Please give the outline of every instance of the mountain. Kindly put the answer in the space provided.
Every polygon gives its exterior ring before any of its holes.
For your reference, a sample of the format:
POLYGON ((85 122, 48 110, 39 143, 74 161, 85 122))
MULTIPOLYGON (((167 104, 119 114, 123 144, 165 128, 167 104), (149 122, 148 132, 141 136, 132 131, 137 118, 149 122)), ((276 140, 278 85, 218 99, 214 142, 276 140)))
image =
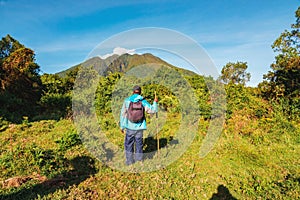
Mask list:
POLYGON ((113 55, 105 59, 101 59, 100 57, 93 57, 82 63, 74 66, 66 70, 62 71, 58 73, 57 74, 62 77, 66 76, 67 73, 76 69, 79 67, 86 66, 93 66, 99 71, 103 72, 103 74, 106 74, 110 72, 126 72, 130 70, 132 68, 140 65, 154 63, 161 65, 170 67, 176 70, 185 75, 193 75, 197 74, 195 73, 194 72, 177 67, 170 64, 160 58, 148 53, 140 55, 138 54, 131 55, 129 54, 124 54, 120 56, 116 55, 113 55))

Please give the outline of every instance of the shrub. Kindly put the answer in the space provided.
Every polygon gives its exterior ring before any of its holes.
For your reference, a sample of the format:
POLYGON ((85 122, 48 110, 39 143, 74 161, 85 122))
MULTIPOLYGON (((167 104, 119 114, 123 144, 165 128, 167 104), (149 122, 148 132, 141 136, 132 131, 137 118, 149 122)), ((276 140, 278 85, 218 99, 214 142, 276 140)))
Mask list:
POLYGON ((71 131, 72 132, 69 132, 60 139, 55 141, 59 146, 59 150, 61 151, 65 151, 69 149, 74 146, 81 144, 82 144, 81 140, 78 134, 71 131))

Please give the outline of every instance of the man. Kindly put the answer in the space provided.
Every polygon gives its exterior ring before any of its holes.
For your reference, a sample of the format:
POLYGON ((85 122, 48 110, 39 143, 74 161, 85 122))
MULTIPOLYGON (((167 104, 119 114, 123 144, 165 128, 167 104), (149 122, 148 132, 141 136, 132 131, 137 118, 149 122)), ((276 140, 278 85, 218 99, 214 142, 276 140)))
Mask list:
POLYGON ((156 97, 152 105, 146 100, 141 96, 141 86, 134 86, 133 90, 133 94, 129 97, 125 99, 121 110, 120 119, 120 125, 122 133, 124 133, 125 128, 126 130, 125 138, 124 147, 125 145, 126 165, 130 165, 137 161, 141 161, 143 157, 143 131, 146 130, 146 120, 144 116, 138 121, 133 120, 129 113, 130 105, 132 108, 132 102, 138 104, 140 101, 143 108, 143 111, 150 114, 157 113, 158 101, 156 97), (133 150, 135 145, 135 151, 133 150))

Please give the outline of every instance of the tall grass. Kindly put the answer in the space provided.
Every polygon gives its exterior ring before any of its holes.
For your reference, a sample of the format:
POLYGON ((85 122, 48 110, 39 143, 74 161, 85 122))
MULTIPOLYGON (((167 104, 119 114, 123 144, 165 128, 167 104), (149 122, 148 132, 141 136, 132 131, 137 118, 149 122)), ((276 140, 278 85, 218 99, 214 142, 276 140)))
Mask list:
MULTIPOLYGON (((197 136, 186 152, 177 160, 170 165, 160 170, 152 172, 136 173, 123 172, 114 170, 103 164, 90 154, 78 140, 72 122, 68 120, 54 121, 43 121, 12 126, 1 133, 1 152, 0 161, 2 186, 0 192, 0 199, 24 199, 24 197, 32 199, 175 199, 207 199, 223 196, 240 199, 300 199, 300 167, 299 154, 300 150, 299 139, 300 125, 283 120, 279 121, 269 121, 261 118, 253 135, 238 133, 230 134, 232 124, 228 124, 215 147, 206 157, 200 158, 198 153, 204 138, 206 123, 200 125, 197 136), (7 186, 7 180, 18 177, 20 181, 19 186, 7 186)), ((123 135, 110 137, 121 146, 123 139, 123 135)), ((167 138, 171 132, 165 129, 163 138, 167 138)))

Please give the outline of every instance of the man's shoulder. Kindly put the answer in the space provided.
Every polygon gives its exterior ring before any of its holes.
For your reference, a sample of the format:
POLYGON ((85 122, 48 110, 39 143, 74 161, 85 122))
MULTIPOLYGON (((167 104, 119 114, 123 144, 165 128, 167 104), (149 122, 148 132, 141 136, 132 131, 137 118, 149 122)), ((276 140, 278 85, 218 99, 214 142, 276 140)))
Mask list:
POLYGON ((132 95, 125 99, 125 100, 133 102, 143 101, 145 98, 143 96, 134 94, 132 95))

